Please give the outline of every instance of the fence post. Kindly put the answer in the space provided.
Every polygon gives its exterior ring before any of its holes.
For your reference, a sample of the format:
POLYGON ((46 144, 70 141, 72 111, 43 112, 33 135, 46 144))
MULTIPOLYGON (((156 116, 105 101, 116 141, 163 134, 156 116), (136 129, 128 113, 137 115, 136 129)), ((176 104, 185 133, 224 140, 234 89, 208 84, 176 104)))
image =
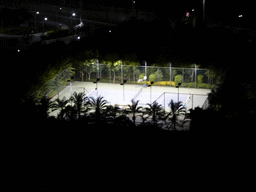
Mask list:
POLYGON ((97 78, 101 78, 99 76, 99 61, 100 60, 96 59, 97 65, 97 78))
POLYGON ((109 79, 109 83, 111 83, 111 65, 109 68, 109 75, 110 73, 109 79))
POLYGON ((59 75, 57 75, 57 88, 58 98, 59 100, 59 75))
POLYGON ((182 68, 182 86, 183 88, 183 84, 184 74, 184 68, 182 68))
POLYGON ((193 109, 193 93, 192 95, 192 111, 193 109))
POLYGON ((164 93, 164 114, 165 112, 165 91, 164 93))
POLYGON ((171 86, 171 62, 170 64, 170 88, 171 86))
POLYGON ((147 76, 147 62, 145 60, 145 76, 147 76))
POLYGON ((121 83, 123 83, 123 63, 121 59, 121 83))
POLYGON ((197 72, 196 63, 195 66, 195 88, 197 88, 197 72))
POLYGON ((210 79, 209 74, 210 68, 208 71, 208 80, 207 78, 208 90, 209 88, 209 77, 210 79))
POLYGON ((88 80, 87 73, 87 66, 85 66, 86 78, 86 82, 88 80))
POLYGON ((157 75, 158 85, 159 87, 159 67, 157 67, 157 75))

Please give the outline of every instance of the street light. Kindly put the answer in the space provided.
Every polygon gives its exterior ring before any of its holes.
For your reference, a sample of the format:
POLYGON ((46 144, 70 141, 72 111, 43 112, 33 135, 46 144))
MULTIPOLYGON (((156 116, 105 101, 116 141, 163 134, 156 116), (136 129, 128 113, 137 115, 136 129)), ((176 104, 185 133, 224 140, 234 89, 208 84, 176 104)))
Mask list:
POLYGON ((150 87, 150 104, 152 101, 152 86, 154 82, 152 81, 151 80, 150 85, 147 86, 150 87))
POLYGON ((43 34, 44 36, 45 28, 44 29, 45 26, 45 21, 49 20, 48 19, 47 17, 44 18, 43 27, 43 34))
POLYGON ((37 16, 39 13, 37 10, 35 17, 35 34, 37 30, 36 18, 36 14, 37 16))
POLYGON ((178 83, 178 86, 175 87, 178 88, 178 104, 179 102, 179 88, 181 84, 182 83, 178 83))
POLYGON ((205 0, 203 0, 203 22, 205 19, 205 0))
POLYGON ((100 79, 101 78, 97 78, 97 81, 92 83, 96 83, 96 87, 95 90, 97 90, 97 98, 98 96, 98 83, 100 79))
POLYGON ((127 81, 128 80, 124 80, 123 83, 122 83, 119 85, 123 85, 123 101, 125 101, 125 95, 124 90, 124 86, 127 81))
POLYGON ((76 15, 75 13, 72 13, 72 17, 73 16, 71 20, 71 26, 73 30, 72 24, 73 22, 73 17, 77 16, 76 15))

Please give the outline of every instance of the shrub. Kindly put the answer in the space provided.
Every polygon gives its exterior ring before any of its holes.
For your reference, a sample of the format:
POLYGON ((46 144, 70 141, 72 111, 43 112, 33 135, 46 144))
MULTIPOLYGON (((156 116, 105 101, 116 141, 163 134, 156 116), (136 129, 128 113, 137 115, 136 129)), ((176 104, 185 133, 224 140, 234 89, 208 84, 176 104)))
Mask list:
POLYGON ((198 75, 197 78, 197 82, 199 83, 203 83, 203 81, 204 75, 198 75))
POLYGON ((159 84, 161 86, 165 86, 166 84, 166 82, 164 81, 160 81, 159 84))
POLYGON ((160 82, 163 78, 163 75, 161 70, 160 71, 159 69, 155 72, 157 79, 158 77, 160 82))
POLYGON ((151 73, 153 74, 150 74, 149 79, 149 81, 153 81, 156 82, 157 80, 157 75, 155 73, 151 73))
POLYGON ((180 75, 176 75, 175 78, 175 85, 178 85, 178 83, 182 83, 182 80, 183 78, 181 74, 180 75))
POLYGON ((189 82, 191 83, 183 83, 183 87, 191 88, 195 88, 195 83, 193 82, 189 82))
POLYGON ((175 87, 176 86, 174 81, 171 81, 171 86, 175 87))
POLYGON ((145 73, 141 73, 139 76, 139 79, 143 79, 145 75, 145 73))
POLYGON ((207 89, 208 88, 208 84, 204 83, 197 83, 197 88, 203 88, 207 89))

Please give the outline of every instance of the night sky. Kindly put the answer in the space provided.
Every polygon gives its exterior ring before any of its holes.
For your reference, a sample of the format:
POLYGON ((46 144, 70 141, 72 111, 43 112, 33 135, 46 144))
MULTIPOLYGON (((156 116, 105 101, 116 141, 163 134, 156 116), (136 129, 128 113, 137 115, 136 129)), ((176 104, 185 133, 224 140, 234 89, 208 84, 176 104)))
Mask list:
MULTIPOLYGON (((224 15, 227 16, 242 14, 248 17, 253 17, 255 10, 253 5, 253 1, 245 0, 234 1, 230 0, 205 0, 205 8, 206 14, 210 14, 213 16, 219 17, 224 15)), ((153 11, 162 12, 177 13, 190 10, 193 8, 202 11, 202 4, 203 0, 159 0, 155 1, 141 0, 135 0, 135 8, 138 9, 153 11)), ((35 0, 19 0, 18 2, 26 4, 31 3, 35 3, 39 4, 43 3, 50 4, 61 4, 65 2, 67 5, 70 4, 79 6, 81 3, 85 6, 91 3, 101 5, 118 7, 131 8, 133 0, 124 0, 120 1, 112 0, 105 1, 99 0, 54 0, 56 1, 46 0, 37 1, 35 0)), ((0 4, 4 5, 4 4, 13 2, 11 1, 17 2, 16 0, 0 0, 0 4)))

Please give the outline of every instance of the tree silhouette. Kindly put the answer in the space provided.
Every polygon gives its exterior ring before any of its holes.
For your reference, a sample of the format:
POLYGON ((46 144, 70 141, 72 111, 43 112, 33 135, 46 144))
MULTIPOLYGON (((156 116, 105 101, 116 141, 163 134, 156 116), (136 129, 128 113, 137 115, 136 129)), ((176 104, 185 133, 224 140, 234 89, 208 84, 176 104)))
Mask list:
POLYGON ((59 120, 63 120, 64 118, 65 113, 65 109, 69 101, 69 100, 66 99, 66 97, 61 98, 63 99, 56 98, 51 107, 52 108, 52 112, 58 110, 60 111, 57 116, 57 117, 59 120))
POLYGON ((74 92, 72 96, 70 97, 70 101, 73 102, 74 106, 73 106, 75 109, 78 115, 78 118, 81 119, 81 113, 85 113, 89 111, 89 110, 88 106, 87 108, 85 107, 89 105, 89 101, 88 97, 85 97, 85 93, 81 92, 80 93, 74 92))
POLYGON ((96 99, 92 97, 89 98, 88 104, 90 109, 94 109, 95 110, 94 114, 96 118, 96 121, 97 123, 100 122, 102 115, 105 110, 107 106, 106 106, 108 102, 107 100, 103 99, 103 97, 101 96, 97 97, 96 99))
POLYGON ((120 114, 121 113, 121 109, 116 103, 113 107, 112 105, 107 106, 106 111, 106 115, 112 117, 113 117, 113 121, 115 121, 116 118, 118 113, 120 114))
POLYGON ((140 113, 141 111, 139 110, 143 108, 140 106, 138 106, 138 104, 139 100, 135 101, 132 99, 132 105, 129 104, 129 106, 128 104, 129 108, 126 112, 128 114, 132 114, 132 116, 133 114, 132 119, 135 126, 136 114, 136 113, 140 113))
POLYGON ((48 118, 50 111, 51 106, 52 108, 53 103, 54 102, 50 100, 52 99, 46 96, 43 96, 40 100, 38 104, 37 105, 37 110, 43 119, 44 118, 48 118))
POLYGON ((162 109, 161 104, 158 104, 155 100, 152 104, 148 103, 146 104, 150 107, 145 108, 147 114, 151 116, 152 116, 152 119, 155 126, 157 123, 157 121, 158 117, 163 115, 163 107, 162 109))
POLYGON ((168 115, 168 116, 172 114, 173 115, 171 119, 173 126, 174 131, 176 130, 176 126, 177 116, 178 116, 180 112, 184 112, 185 111, 185 107, 183 105, 181 101, 177 102, 174 102, 172 99, 171 102, 167 105, 169 106, 171 110, 168 115))

